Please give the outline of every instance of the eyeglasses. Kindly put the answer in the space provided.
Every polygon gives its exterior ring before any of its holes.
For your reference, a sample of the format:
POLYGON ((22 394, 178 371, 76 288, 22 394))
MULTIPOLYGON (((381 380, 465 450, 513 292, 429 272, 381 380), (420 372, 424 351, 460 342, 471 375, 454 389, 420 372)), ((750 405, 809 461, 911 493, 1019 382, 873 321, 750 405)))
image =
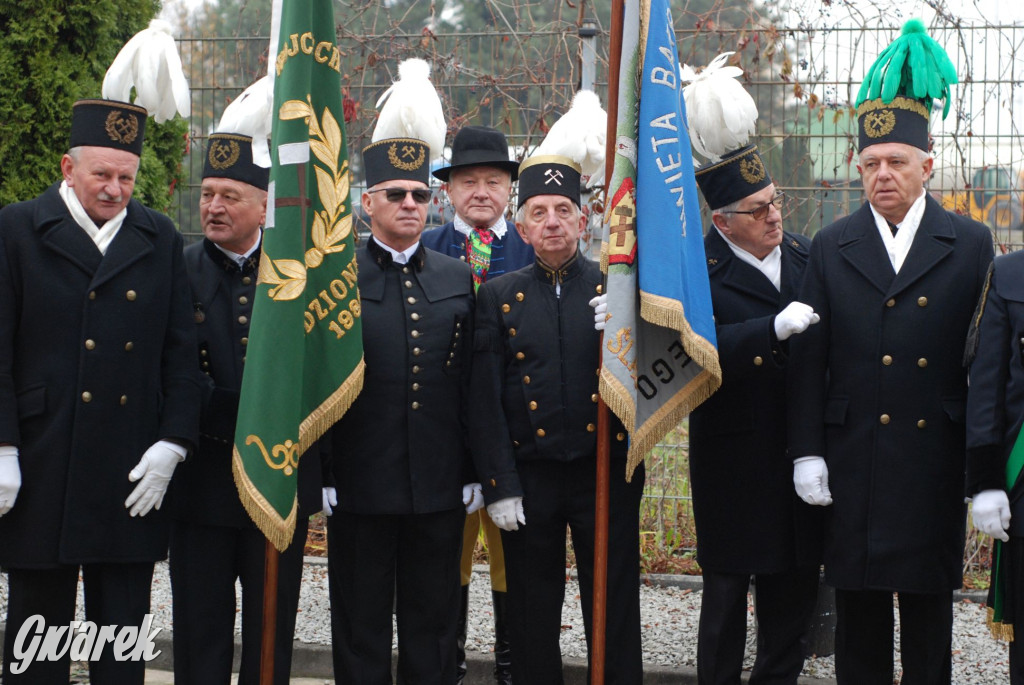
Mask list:
POLYGON ((430 202, 431 196, 431 191, 427 188, 410 190, 394 187, 387 187, 365 191, 368 193, 384 192, 388 202, 395 203, 399 203, 403 202, 408 194, 411 194, 413 199, 417 204, 424 205, 430 202))
POLYGON ((767 217, 772 206, 781 211, 785 197, 785 192, 777 192, 772 200, 767 203, 758 206, 752 210, 746 211, 736 210, 719 212, 725 214, 739 214, 750 215, 752 219, 758 221, 763 220, 767 217))

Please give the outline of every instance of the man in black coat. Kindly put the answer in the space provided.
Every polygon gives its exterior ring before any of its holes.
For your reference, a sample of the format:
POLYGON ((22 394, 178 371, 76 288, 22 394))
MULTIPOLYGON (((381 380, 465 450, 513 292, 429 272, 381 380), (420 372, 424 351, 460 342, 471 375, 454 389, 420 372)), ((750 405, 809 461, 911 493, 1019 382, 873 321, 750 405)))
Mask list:
MULTIPOLYGON (((534 250, 521 239, 513 224, 505 219, 514 182, 518 176, 518 162, 510 161, 506 138, 499 130, 480 126, 465 126, 454 136, 451 165, 434 170, 433 175, 441 181, 455 210, 453 222, 423 232, 422 242, 426 247, 470 263, 476 288, 488 281, 531 264, 534 258, 534 250)), ((472 561, 477 539, 482 529, 486 541, 493 598, 495 679, 499 685, 508 685, 511 678, 511 654, 506 621, 506 581, 503 550, 499 531, 484 510, 467 515, 460 568, 462 582, 458 628, 458 685, 462 684, 466 674, 465 651, 469 587, 472 574, 472 561)))
POLYGON ((466 440, 465 418, 473 327, 474 292, 470 268, 463 262, 424 248, 419 240, 430 199, 427 144, 415 139, 383 139, 362 151, 368 186, 361 203, 370 219, 372 236, 357 252, 366 378, 360 395, 332 430, 332 465, 338 500, 327 526, 334 666, 336 682, 347 685, 391 684, 392 609, 394 600, 399 642, 398 677, 404 683, 451 685, 456 679, 456 626, 459 604, 459 561, 465 517, 478 493, 466 440))
POLYGON ((903 683, 943 684, 951 681, 952 591, 960 589, 965 518, 964 496, 966 371, 962 365, 964 340, 993 255, 992 237, 985 226, 945 210, 924 191, 934 163, 929 153, 928 118, 931 100, 900 95, 866 100, 858 105, 860 172, 868 203, 819 232, 813 241, 800 300, 812 306, 822 321, 794 340, 790 348, 795 363, 791 377, 789 441, 797 492, 810 504, 831 505, 825 544, 825 580, 837 589, 836 671, 839 684, 891 684, 893 677, 893 593, 899 594, 903 683))
POLYGON ((756 147, 750 144, 697 171, 696 179, 712 212, 712 226, 705 235, 705 246, 723 382, 721 388, 690 415, 690 473, 697 538, 697 558, 704 576, 697 650, 698 681, 703 685, 735 685, 740 682, 746 638, 748 586, 754 576, 757 625, 757 651, 750 682, 795 685, 803 666, 806 636, 816 601, 821 551, 821 511, 801 501, 792 486, 792 460, 787 457, 785 387, 791 339, 818 321, 810 307, 796 300, 807 261, 808 238, 783 232, 780 194, 768 174, 742 174, 742 168, 765 168, 756 147))
POLYGON ((1019 251, 995 258, 990 282, 974 322, 978 325, 976 351, 971 364, 967 406, 967 494, 973 496, 972 517, 976 529, 999 540, 995 544, 992 580, 988 596, 990 626, 995 636, 1009 640, 1009 672, 1011 685, 1024 685, 1024 520, 1024 482, 1019 478, 1024 464, 1019 438, 1024 420, 1024 252, 1019 251))
MULTIPOLYGON (((241 505, 232 474, 232 448, 256 283, 263 225, 265 219, 269 170, 252 163, 252 138, 236 133, 214 133, 209 140, 198 207, 205 239, 185 248, 185 261, 191 287, 193 313, 198 340, 195 362, 208 380, 196 453, 179 468, 174 481, 174 515, 170 544, 170 576, 173 595, 175 681, 181 685, 230 682, 236 612, 235 580, 242 581, 242 650, 238 682, 254 685, 259 682, 266 540, 241 505)), ((299 514, 292 543, 279 557, 274 666, 274 683, 288 684, 294 631, 309 516, 322 508, 320 462, 316 450, 299 462, 299 514)))
MULTIPOLYGON (((14 652, 30 643, 21 628, 30 617, 41 614, 46 627, 67 627, 74 618, 79 569, 84 579, 86 618, 98 626, 141 627, 148 612, 153 564, 167 554, 169 511, 159 510, 174 469, 197 439, 200 385, 194 362, 195 340, 181 238, 168 218, 132 200, 147 110, 131 104, 92 99, 75 104, 69 152, 60 160, 64 179, 33 200, 7 206, 0 214, 0 479, 0 562, 9 572, 9 594, 4 653, 4 683, 60 683, 69 680, 69 652, 56 662, 34 661, 22 672, 14 652), (11 484, 12 468, 22 488, 11 484)), ((89 663, 92 683, 143 683, 145 663, 140 659, 119 662, 110 643, 89 663)))
MULTIPOLYGON (((501 528, 507 575, 513 682, 534 685, 557 685, 563 682, 559 640, 565 579, 565 527, 571 530, 579 577, 584 624, 589 639, 592 612, 599 338, 588 302, 601 292, 600 268, 580 255, 577 240, 586 220, 580 210, 580 168, 570 159, 552 155, 529 158, 520 166, 517 231, 536 250, 536 263, 485 284, 479 289, 470 417, 471 445, 491 519, 501 528)), ((606 679, 610 684, 639 685, 642 681, 639 599, 639 505, 645 476, 641 465, 629 483, 619 477, 610 479, 606 679)), ((625 472, 626 433, 617 421, 613 428, 611 473, 625 472)))

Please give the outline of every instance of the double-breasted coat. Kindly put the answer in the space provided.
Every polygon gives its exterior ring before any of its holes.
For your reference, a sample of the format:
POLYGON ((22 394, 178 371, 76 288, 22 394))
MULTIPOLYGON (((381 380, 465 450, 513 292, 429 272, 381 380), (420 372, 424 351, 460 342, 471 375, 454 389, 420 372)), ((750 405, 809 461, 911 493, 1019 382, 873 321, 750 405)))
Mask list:
POLYGON ((201 390, 195 367, 195 334, 180 236, 168 218, 131 200, 122 226, 104 256, 71 217, 54 184, 36 199, 8 206, 0 212, 0 441, 18 445, 22 484, 15 507, 0 520, 0 565, 26 568, 98 562, 150 562, 166 557, 168 506, 141 517, 131 517, 123 504, 135 486, 127 476, 149 446, 169 437, 196 444, 201 390))
POLYGON ((760 271, 736 257, 717 230, 711 228, 704 239, 723 382, 719 390, 690 414, 690 469, 699 562, 703 568, 720 572, 757 574, 776 573, 820 563, 822 532, 822 509, 805 504, 794 492, 791 461, 786 452, 786 373, 790 365, 789 340, 780 342, 774 332, 775 315, 796 299, 807 261, 810 239, 785 232, 781 245, 781 291, 760 271))
POLYGON ((462 507, 462 486, 475 480, 468 446, 465 420, 471 358, 475 298, 469 265, 421 247, 406 266, 392 263, 390 254, 371 240, 356 252, 362 308, 363 347, 366 366, 363 389, 351 407, 333 429, 333 469, 340 510, 356 514, 420 514, 456 509, 462 507))
POLYGON ((821 455, 827 461, 832 498, 825 553, 826 580, 837 588, 943 593, 960 587, 965 518, 964 502, 966 370, 963 366, 964 341, 994 253, 991 235, 986 226, 944 210, 930 197, 908 254, 898 274, 892 268, 868 204, 822 230, 813 240, 800 300, 812 306, 822 320, 790 343, 794 364, 790 394, 790 457, 821 455))

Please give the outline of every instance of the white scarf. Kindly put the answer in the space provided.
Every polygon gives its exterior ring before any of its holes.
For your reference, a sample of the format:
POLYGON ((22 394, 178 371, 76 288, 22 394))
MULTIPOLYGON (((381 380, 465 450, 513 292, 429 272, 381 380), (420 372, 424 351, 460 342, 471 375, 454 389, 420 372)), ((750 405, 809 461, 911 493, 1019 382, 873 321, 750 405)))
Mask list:
POLYGON ((924 213, 926 205, 925 199, 926 194, 923 190, 921 195, 910 208, 901 223, 897 224, 898 229, 894 237, 888 222, 874 207, 869 204, 878 230, 894 270, 898 273, 908 254, 924 213))
POLYGON ((781 291, 781 246, 775 246, 771 252, 763 259, 759 259, 751 253, 736 245, 716 226, 715 230, 719 233, 736 257, 752 266, 765 275, 777 290, 781 291))
POLYGON ((73 219, 86 232, 96 245, 100 252, 105 255, 109 246, 121 227, 127 211, 126 207, 99 228, 88 215, 72 188, 67 185, 66 181, 62 181, 59 189, 59 193, 73 219))

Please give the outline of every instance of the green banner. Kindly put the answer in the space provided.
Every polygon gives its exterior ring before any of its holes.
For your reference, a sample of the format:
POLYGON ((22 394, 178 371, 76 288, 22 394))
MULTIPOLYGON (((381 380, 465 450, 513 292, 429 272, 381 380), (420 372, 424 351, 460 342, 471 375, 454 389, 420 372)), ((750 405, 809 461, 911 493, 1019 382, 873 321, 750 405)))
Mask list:
POLYGON ((363 378, 362 336, 350 199, 350 181, 332 0, 275 0, 272 27, 270 72, 275 83, 271 147, 272 159, 267 217, 234 446, 233 471, 243 505, 262 532, 282 552, 291 542, 295 526, 297 473, 300 456, 347 410, 361 389, 363 378))

